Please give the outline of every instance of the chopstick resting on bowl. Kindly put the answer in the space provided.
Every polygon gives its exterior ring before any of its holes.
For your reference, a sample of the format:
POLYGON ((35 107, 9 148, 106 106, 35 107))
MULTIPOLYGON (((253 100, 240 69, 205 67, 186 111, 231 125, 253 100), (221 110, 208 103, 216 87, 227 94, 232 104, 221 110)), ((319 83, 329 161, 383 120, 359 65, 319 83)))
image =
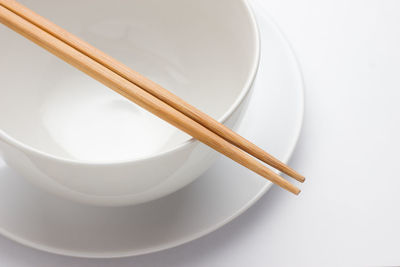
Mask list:
POLYGON ((147 110, 197 139, 210 147, 285 189, 295 194, 299 194, 300 190, 283 178, 263 165, 258 159, 303 183, 305 178, 292 169, 273 157, 263 150, 204 113, 184 101, 159 85, 131 69, 68 32, 13 0, 0 0, 0 22, 29 39, 58 57, 70 64, 147 110))

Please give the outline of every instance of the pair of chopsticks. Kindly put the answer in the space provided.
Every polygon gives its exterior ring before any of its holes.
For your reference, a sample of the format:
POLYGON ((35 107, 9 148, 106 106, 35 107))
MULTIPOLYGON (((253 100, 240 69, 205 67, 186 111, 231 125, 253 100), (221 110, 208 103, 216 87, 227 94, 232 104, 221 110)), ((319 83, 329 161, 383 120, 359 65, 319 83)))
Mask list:
POLYGON ((13 0, 0 0, 0 22, 20 34, 24 36, 63 60, 152 113, 228 157, 274 183, 295 194, 299 194, 301 190, 262 164, 258 159, 264 162, 299 181, 304 182, 305 178, 301 175, 263 150, 204 113, 194 107, 154 82, 146 78, 99 50, 32 11, 26 7, 13 0))

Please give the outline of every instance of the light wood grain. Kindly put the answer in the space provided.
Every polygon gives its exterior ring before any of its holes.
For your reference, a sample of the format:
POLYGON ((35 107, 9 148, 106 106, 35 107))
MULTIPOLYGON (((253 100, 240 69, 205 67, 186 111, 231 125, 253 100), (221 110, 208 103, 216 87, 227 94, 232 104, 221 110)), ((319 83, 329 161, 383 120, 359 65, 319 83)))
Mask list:
POLYGON ((33 24, 29 21, 13 12, 3 5, 7 1, 1 0, 0 5, 0 22, 29 39, 58 57, 120 94, 147 110, 185 132, 219 152, 283 188, 295 194, 299 194, 300 190, 296 187, 269 169, 260 162, 239 148, 235 146, 210 130, 156 97, 120 75, 56 37, 33 24))
POLYGON ((0 0, 0 3, 15 13, 24 18, 43 30, 58 38, 111 70, 145 90, 159 99, 173 107, 185 115, 206 127, 226 140, 262 161, 290 176, 299 181, 304 182, 305 178, 294 170, 269 154, 259 147, 249 141, 203 112, 194 107, 161 86, 106 54, 79 38, 63 29, 50 21, 42 17, 24 6, 13 0, 0 0))

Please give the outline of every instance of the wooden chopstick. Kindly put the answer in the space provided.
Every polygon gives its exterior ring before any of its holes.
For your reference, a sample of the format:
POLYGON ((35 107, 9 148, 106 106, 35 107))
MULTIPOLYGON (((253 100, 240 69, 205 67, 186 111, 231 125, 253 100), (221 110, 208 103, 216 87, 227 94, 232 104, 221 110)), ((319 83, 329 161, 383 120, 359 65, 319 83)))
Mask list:
POLYGON ((3 4, 8 1, 1 0, 0 5, 0 22, 34 42, 73 66, 79 69, 100 82, 166 121, 228 157, 294 194, 299 194, 300 190, 296 187, 263 165, 254 158, 239 148, 230 143, 221 137, 154 96, 123 77, 64 42, 56 37, 33 24, 29 21, 15 13, 3 4))
POLYGON ((140 87, 161 100, 220 136, 229 142, 240 148, 253 156, 275 168, 301 182, 304 182, 305 178, 294 170, 269 154, 259 147, 249 141, 203 112, 194 107, 164 88, 106 54, 48 20, 42 17, 26 7, 13 0, 0 0, 0 3, 8 9, 29 21, 38 27, 68 44, 84 54, 108 68, 128 80, 140 87))

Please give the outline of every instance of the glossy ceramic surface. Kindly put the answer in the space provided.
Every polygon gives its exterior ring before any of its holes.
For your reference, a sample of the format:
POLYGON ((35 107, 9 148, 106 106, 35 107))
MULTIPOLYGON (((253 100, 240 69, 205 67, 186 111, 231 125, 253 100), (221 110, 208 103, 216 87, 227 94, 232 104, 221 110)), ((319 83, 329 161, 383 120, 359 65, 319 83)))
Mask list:
MULTIPOLYGON (((76 70, 5 27, 0 27, 3 48, 0 52, 0 82, 0 147, 4 160, 13 168, 37 185, 60 196, 90 204, 112 206, 142 203, 162 197, 187 185, 200 175, 214 162, 216 153, 212 150, 76 70)), ((28 0, 21 2, 169 89, 187 101, 234 129, 250 95, 249 91, 257 70, 259 55, 259 36, 254 18, 246 2, 241 0, 199 1, 172 0, 126 1, 96 1, 96 12, 92 12, 93 2, 76 0, 57 2, 49 0, 32 1, 28 0)))
MULTIPOLYGON (((164 198, 140 205, 125 207, 96 207, 65 200, 37 189, 6 165, 0 161, 0 233, 23 244, 42 250, 65 255, 85 257, 121 257, 149 253, 180 245, 200 237, 217 229, 235 218, 256 202, 272 186, 269 182, 224 157, 219 157, 216 163, 198 179, 186 187, 164 198)), ((294 149, 301 129, 303 114, 303 87, 302 78, 296 61, 289 46, 278 30, 263 13, 260 5, 256 5, 255 11, 259 23, 262 43, 262 52, 259 73, 255 82, 253 95, 238 131, 282 160, 287 162, 294 149)), ((13 251, 17 251, 19 256, 29 258, 37 255, 25 249, 17 249, 13 247, 13 251)), ((289 198, 294 196, 282 191, 289 198)), ((254 4, 259 0, 253 0, 254 4)))

